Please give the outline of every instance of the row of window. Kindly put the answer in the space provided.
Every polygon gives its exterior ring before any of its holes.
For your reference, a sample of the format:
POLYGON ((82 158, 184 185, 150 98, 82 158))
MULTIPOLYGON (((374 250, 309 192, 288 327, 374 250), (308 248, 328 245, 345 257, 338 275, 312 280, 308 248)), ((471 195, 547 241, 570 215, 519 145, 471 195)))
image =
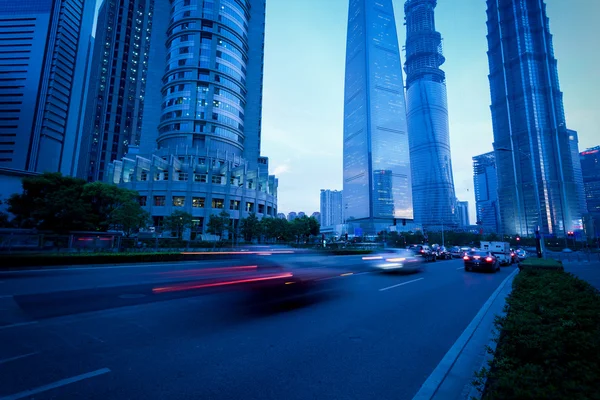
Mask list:
MULTIPOLYGON (((247 212, 256 212, 260 214, 265 214, 265 204, 258 204, 255 211, 255 202, 245 202, 245 206, 244 210, 247 212)), ((206 204, 206 197, 192 197, 191 204, 193 208, 205 208, 206 204)), ((186 196, 172 196, 172 201, 171 203, 173 207, 185 207, 186 203, 186 196)), ((216 209, 225 209, 225 200, 221 198, 213 198, 211 201, 211 208, 216 209)), ((152 204, 158 207, 166 206, 167 201, 165 196, 154 196, 152 204)), ((232 210, 239 211, 241 205, 239 200, 230 200, 229 205, 229 209, 232 210)), ((148 200, 147 196, 139 196, 139 202, 141 206, 148 206, 148 200)), ((268 215, 273 215, 273 207, 267 205, 266 209, 268 215)))

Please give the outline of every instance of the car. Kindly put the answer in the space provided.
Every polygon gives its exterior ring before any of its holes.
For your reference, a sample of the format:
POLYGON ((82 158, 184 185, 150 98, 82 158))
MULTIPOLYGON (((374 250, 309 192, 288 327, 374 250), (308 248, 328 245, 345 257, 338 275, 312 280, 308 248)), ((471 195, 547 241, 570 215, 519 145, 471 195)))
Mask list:
POLYGON ((386 249, 379 252, 373 253, 367 256, 362 257, 362 260, 366 262, 372 269, 385 272, 400 271, 412 272, 422 268, 425 260, 421 255, 413 250, 403 249, 386 249))
POLYGON ((434 249, 437 259, 443 260, 447 260, 452 258, 451 252, 444 246, 438 246, 434 248, 434 249))
POLYGON ((464 264, 464 268, 466 271, 481 270, 485 270, 495 272, 500 270, 500 265, 498 260, 491 252, 485 251, 477 251, 473 250, 468 252, 463 256, 464 264))
POLYGON ((425 259, 425 261, 434 262, 437 260, 437 256, 435 252, 433 251, 429 245, 412 245, 409 250, 413 251, 425 259))
POLYGON ((454 258, 460 258, 464 255, 463 254, 461 251, 460 247, 456 246, 453 246, 450 250, 451 256, 454 258))
POLYGON ((527 259, 527 253, 525 250, 521 249, 517 249, 516 252, 515 252, 519 261, 523 261, 526 257, 527 259))

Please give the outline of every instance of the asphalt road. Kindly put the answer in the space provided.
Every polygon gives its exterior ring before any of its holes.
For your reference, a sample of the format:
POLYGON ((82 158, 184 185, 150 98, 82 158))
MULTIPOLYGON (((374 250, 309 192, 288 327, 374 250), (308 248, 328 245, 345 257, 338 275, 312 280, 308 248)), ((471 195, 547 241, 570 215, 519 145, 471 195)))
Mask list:
POLYGON ((210 262, 81 269, 77 271, 33 271, 0 275, 0 399, 189 399, 411 399, 496 288, 514 268, 509 266, 497 274, 464 272, 461 260, 427 263, 424 271, 407 275, 385 275, 366 271, 356 257, 333 257, 326 259, 305 257, 297 260, 305 269, 323 265, 340 271, 326 283, 331 290, 284 307, 264 304, 237 292, 190 291, 155 294, 151 289, 187 279, 185 271, 219 267, 227 264, 210 262))

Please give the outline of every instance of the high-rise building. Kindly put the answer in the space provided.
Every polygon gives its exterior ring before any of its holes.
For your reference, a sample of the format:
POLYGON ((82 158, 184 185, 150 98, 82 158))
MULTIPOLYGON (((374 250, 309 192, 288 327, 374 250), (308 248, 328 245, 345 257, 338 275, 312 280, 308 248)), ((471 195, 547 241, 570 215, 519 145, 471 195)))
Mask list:
POLYGON ((343 192, 335 190, 326 190, 322 189, 320 195, 320 222, 322 226, 335 226, 343 223, 343 192))
POLYGON ((292 211, 293 212, 289 212, 287 216, 287 220, 290 222, 297 218, 297 213, 292 211))
POLYGON ((476 224, 480 226, 485 232, 496 233, 500 233, 498 209, 498 198, 497 175, 494 152, 491 152, 473 157, 473 174, 477 219, 476 224))
POLYGON ((487 0, 488 55, 490 72, 491 105, 496 163, 498 174, 499 206, 502 229, 505 234, 533 235, 539 226, 541 233, 561 236, 581 225, 575 176, 558 77, 557 64, 554 54, 544 0, 487 0))
POLYGON ((298 213, 297 216, 299 218, 301 218, 306 217, 306 213, 302 211, 298 213))
POLYGON ((586 204, 587 210, 592 219, 589 235, 595 238, 600 238, 600 146, 596 146, 580 153, 581 167, 582 177, 584 185, 586 204))
POLYGON ((455 213, 457 217, 458 226, 463 228, 470 226, 469 209, 468 201, 460 201, 456 198, 456 202, 455 213))
MULTIPOLYGON (((14 177, 34 172, 61 172, 67 175, 74 174, 77 166, 87 92, 87 81, 91 64, 91 51, 93 19, 95 8, 93 2, 81 0, 47 0, 25 1, 0 0, 0 95, 2 99, 0 106, 0 169, 9 171, 14 177)), ((9 175, 3 173, 0 183, 3 195, 9 185, 4 185, 4 178, 9 175)))
POLYGON ((573 164, 574 170, 574 177, 577 189, 578 203, 580 216, 584 216, 588 213, 587 208, 584 186, 581 166, 581 162, 579 149, 578 144, 578 133, 574 130, 568 129, 569 141, 571 156, 573 164))
POLYGON ((343 152, 343 175, 344 213, 357 235, 373 234, 391 225, 395 218, 413 220, 412 196, 403 77, 392 0, 383 0, 375 2, 367 0, 350 0, 347 38, 344 107, 343 152), (382 171, 390 175, 384 178, 382 171))
POLYGON ((320 212, 313 212, 311 215, 311 217, 316 219, 319 223, 320 225, 321 223, 321 216, 320 212))
POLYGON ((139 148, 130 145, 127 156, 110 164, 106 170, 105 180, 140 192, 141 201, 159 227, 162 218, 179 209, 193 215, 194 230, 197 234, 205 232, 210 215, 227 211, 233 221, 233 232, 238 231, 238 221, 253 211, 259 217, 277 215, 277 179, 268 173, 268 158, 260 155, 265 16, 266 0, 221 0, 207 1, 174 0, 154 2, 143 113, 142 133, 139 148))
POLYGON ((442 51, 442 39, 440 33, 435 30, 434 10, 438 0, 407 0, 404 6, 407 32, 405 69, 406 73, 407 118, 412 172, 412 187, 415 221, 430 229, 435 229, 442 224, 446 226, 456 226, 457 220, 455 213, 455 192, 451 159, 445 74, 440 68, 445 61, 442 51))
POLYGON ((79 165, 78 176, 89 181, 103 180, 106 169, 111 161, 119 160, 128 153, 129 146, 139 146, 141 138, 144 100, 146 95, 146 84, 152 28, 152 20, 154 16, 154 0, 117 0, 104 1, 98 13, 93 69, 91 76, 83 144, 79 165))

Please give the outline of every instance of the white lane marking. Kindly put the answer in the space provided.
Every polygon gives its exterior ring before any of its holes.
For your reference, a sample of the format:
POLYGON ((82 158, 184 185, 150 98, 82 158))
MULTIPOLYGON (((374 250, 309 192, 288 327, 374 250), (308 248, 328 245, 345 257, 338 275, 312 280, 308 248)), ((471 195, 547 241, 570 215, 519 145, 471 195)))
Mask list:
POLYGON ((419 281, 425 279, 423 278, 420 278, 405 282, 399 284, 384 288, 378 290, 380 291, 384 291, 401 286, 411 283, 419 281))
POLYGON ((20 399, 41 393, 60 387, 100 375, 105 374, 111 372, 111 370, 107 368, 103 368, 98 370, 57 381, 37 388, 31 389, 18 393, 0 398, 0 400, 16 400, 20 399))
POLYGON ((464 266, 461 267, 455 269, 459 270, 464 269, 464 266))
POLYGON ((371 271, 368 271, 364 272, 354 273, 355 276, 367 274, 371 274, 372 273, 371 271))
POLYGON ((492 294, 471 322, 456 341, 421 387, 412 400, 429 400, 433 398, 444 381, 468 342, 471 338, 487 313, 492 304, 505 287, 508 281, 514 277, 520 270, 515 269, 509 276, 505 278, 495 291, 492 294))
POLYGON ((9 358, 1 360, 0 361, 0 365, 13 361, 14 361, 31 356, 38 354, 40 353, 38 352, 34 352, 26 354, 25 354, 9 358))
MULTIPOLYGON (((28 321, 30 322, 15 323, 15 324, 0 326, 0 330, 2 330, 17 327, 26 326, 39 323, 37 322, 39 321, 28 321)), ((1 397, 0 400, 2 400, 1 397)))

